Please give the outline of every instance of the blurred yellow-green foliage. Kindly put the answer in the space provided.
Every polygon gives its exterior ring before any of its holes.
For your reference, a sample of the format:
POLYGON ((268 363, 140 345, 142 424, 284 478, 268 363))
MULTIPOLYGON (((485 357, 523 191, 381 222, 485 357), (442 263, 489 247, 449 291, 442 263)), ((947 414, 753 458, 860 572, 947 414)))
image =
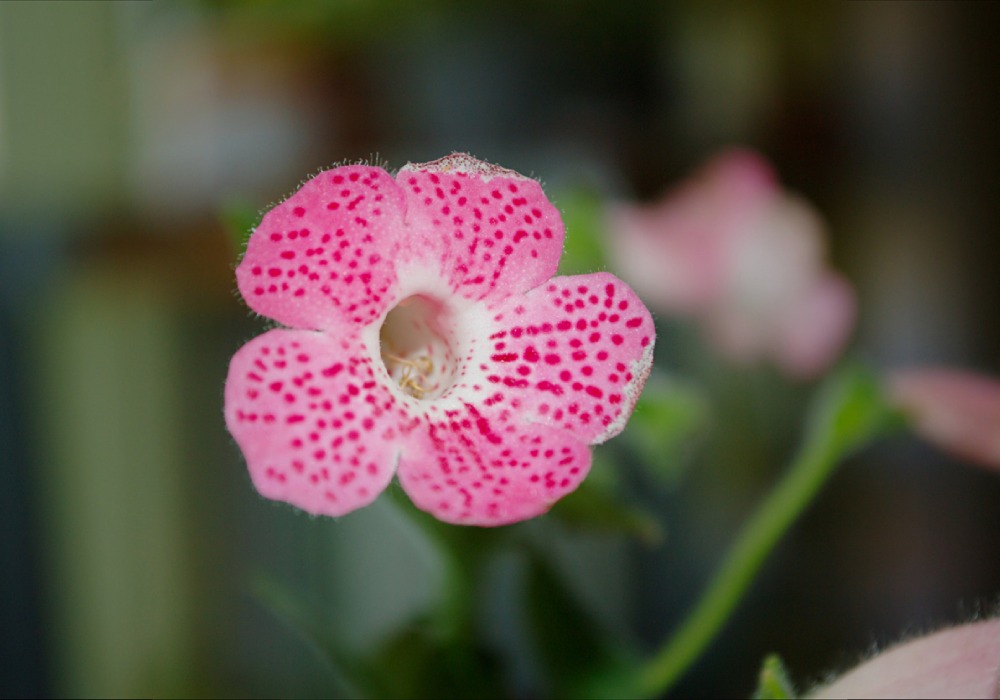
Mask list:
MULTIPOLYGON (((310 518, 257 497, 222 422, 222 386, 230 354, 263 327, 236 298, 228 221, 248 222, 317 169, 343 161, 378 157, 394 168, 461 150, 539 178, 567 216, 567 265, 576 273, 600 261, 599 208, 608 199, 651 199, 723 145, 747 144, 770 156, 787 186, 813 201, 830 223, 832 258, 857 284, 862 308, 856 351, 876 367, 935 362, 1000 372, 1000 202, 999 5, 952 3, 451 2, 341 1, 175 2, 0 2, 0 479, 0 696, 324 696, 342 688, 304 640, 265 610, 252 592, 255 576, 264 572, 325 603, 323 625, 347 649, 371 648, 436 594, 443 573, 435 552, 387 500, 335 522, 310 518)), ((761 658, 777 650, 795 677, 817 678, 872 644, 910 630, 972 614, 1000 593, 1000 480, 901 438, 850 461, 778 550, 720 640, 677 689, 682 696, 749 695, 761 658)), ((657 444, 634 449, 669 454, 682 466, 651 482, 627 483, 635 502, 656 513, 663 540, 579 532, 568 525, 528 531, 605 626, 651 647, 677 622, 738 525, 784 461, 799 425, 803 391, 762 370, 736 370, 705 358, 682 329, 660 335, 658 361, 707 384, 713 402, 690 432, 714 431, 705 464, 657 444)), ((522 561, 500 558, 486 584, 486 627, 496 648, 516 649, 521 634, 509 608, 522 561)), ((597 480, 604 460, 635 458, 612 444, 598 452, 597 480)), ((515 654, 513 684, 535 672, 515 654)))

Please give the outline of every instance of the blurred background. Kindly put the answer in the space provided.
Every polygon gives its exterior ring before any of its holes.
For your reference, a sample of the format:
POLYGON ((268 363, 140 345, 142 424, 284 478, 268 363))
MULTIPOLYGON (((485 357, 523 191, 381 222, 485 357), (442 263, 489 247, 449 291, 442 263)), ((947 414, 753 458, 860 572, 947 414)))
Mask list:
MULTIPOLYGON (((930 362, 1000 373, 1000 128, 1000 5, 955 3, 478 2, 347 0, 335 2, 3 2, 0 10, 0 696, 304 696, 343 692, 303 639, 266 610, 250 591, 253 575, 264 571, 326 602, 330 627, 351 649, 369 646, 434 596, 441 575, 432 549, 386 500, 339 521, 317 520, 257 497, 222 420, 222 386, 231 354, 264 326, 239 301, 232 272, 237 253, 225 226, 233 212, 256 211, 288 195, 306 175, 336 163, 377 157, 395 168, 462 150, 541 179, 558 207, 579 198, 652 200, 721 147, 742 143, 769 156, 785 184, 814 203, 830 224, 832 261, 856 284, 862 312, 853 351, 878 369, 930 362)), ((1000 592, 1000 480, 902 436, 849 460, 781 545, 716 643, 676 690, 683 696, 749 695, 762 656, 777 650, 800 680, 816 680, 875 644, 991 608, 1000 592)), ((539 531, 566 576, 608 624, 649 650, 679 621, 740 523, 778 472, 799 428, 802 387, 786 385, 764 371, 719 370, 711 423, 732 439, 719 454, 735 454, 762 434, 739 423, 750 412, 765 416, 768 466, 758 469, 721 460, 690 465, 678 487, 642 495, 668 535, 659 545, 558 527, 539 531)), ((498 646, 511 645, 504 621, 512 568, 501 565, 488 589, 498 646)), ((660 361, 694 373, 661 333, 660 361)))

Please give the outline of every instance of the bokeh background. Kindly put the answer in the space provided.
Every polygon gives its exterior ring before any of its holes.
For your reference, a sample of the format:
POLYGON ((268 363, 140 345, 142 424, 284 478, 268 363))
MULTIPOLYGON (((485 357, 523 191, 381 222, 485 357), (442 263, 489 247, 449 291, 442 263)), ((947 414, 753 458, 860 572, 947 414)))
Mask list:
MULTIPOLYGON (((342 692, 304 640, 261 606, 248 582, 262 570, 326 601, 331 629, 356 649, 372 643, 433 596, 441 576, 429 545, 385 502, 335 522, 316 520, 256 497, 221 419, 222 386, 230 354, 262 327, 236 296, 227 216, 279 201, 309 173, 339 162, 379 157, 395 168, 460 150, 543 179, 557 205, 577 197, 651 200, 721 147, 743 143, 771 158, 786 185, 814 202, 829 223, 832 260, 857 286, 862 313, 853 352, 878 369, 930 362, 1000 373, 1000 49, 1000 5, 989 3, 720 3, 341 0, 337 2, 125 2, 3 2, 0 10, 0 696, 296 696, 342 692)), ((813 679, 900 635, 989 610, 1000 592, 1000 480, 902 436, 849 460, 781 545, 716 643, 676 690, 684 696, 748 695, 763 654, 779 651, 799 680, 813 679)), ((658 545, 558 530, 546 546, 606 622, 651 649, 680 618, 738 526, 777 472, 799 425, 800 387, 786 387, 764 372, 721 370, 710 375, 726 387, 712 417, 717 431, 733 431, 727 454, 739 455, 749 439, 777 458, 771 468, 724 462, 687 470, 679 487, 643 496, 661 517, 668 538, 658 545), (749 413, 764 417, 768 443, 742 423, 749 413)), ((501 563, 488 587, 497 637, 513 634, 504 623, 512 575, 501 563)), ((664 362, 672 361, 668 337, 660 340, 664 362)))

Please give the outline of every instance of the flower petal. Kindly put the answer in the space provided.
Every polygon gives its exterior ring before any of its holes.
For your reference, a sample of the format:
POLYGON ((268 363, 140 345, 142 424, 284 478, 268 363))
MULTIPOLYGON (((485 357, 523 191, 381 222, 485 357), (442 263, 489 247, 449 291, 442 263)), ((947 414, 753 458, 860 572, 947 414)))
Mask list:
MULTIPOLYGON (((824 242, 821 223, 817 215, 805 202, 790 196, 781 196, 774 199, 729 236, 726 252, 725 279, 721 294, 700 318, 712 345, 722 354, 735 362, 749 364, 766 358, 781 361, 785 336, 795 334, 794 324, 802 324, 801 313, 808 310, 804 298, 817 308, 828 306, 834 295, 851 293, 838 280, 834 294, 826 294, 828 288, 818 286, 821 275, 824 242)), ((800 346, 825 318, 804 326, 794 342, 800 346)), ((827 360, 834 360, 838 346, 829 350, 827 360)), ((808 348, 799 352, 808 355, 808 348)), ((849 328, 843 328, 844 338, 849 328)))
POLYGON ((463 408, 447 411, 447 420, 431 423, 418 442, 412 439, 398 467, 400 484, 416 505, 443 521, 464 525, 499 526, 528 519, 546 512, 556 501, 575 489, 588 473, 591 459, 590 449, 566 432, 541 425, 514 427, 510 415, 488 419, 474 405, 466 404, 463 408))
POLYGON ((940 447, 981 465, 1000 468, 1000 380, 966 371, 946 368, 925 367, 894 371, 889 378, 889 390, 892 400, 912 417, 915 427, 922 437, 940 447))
POLYGON ((669 191, 658 203, 644 205, 620 203, 609 208, 607 219, 610 231, 609 252, 617 270, 650 302, 671 313, 698 314, 724 294, 730 272, 728 259, 732 250, 781 194, 773 168, 759 155, 746 149, 729 149, 718 154, 699 169, 695 175, 669 191))
POLYGON ((638 289, 650 303, 665 311, 675 314, 694 314, 702 311, 721 294, 725 284, 727 237, 712 234, 712 229, 683 221, 683 217, 669 209, 663 213, 658 209, 628 204, 618 204, 609 208, 607 216, 609 231, 609 252, 614 264, 613 268, 638 289))
POLYGON ((395 437, 401 432, 401 414, 391 393, 374 378, 371 363, 355 337, 342 338, 310 331, 274 329, 248 342, 233 356, 225 389, 225 417, 228 428, 245 455, 254 486, 265 497, 290 503, 313 514, 341 515, 372 502, 391 480, 400 449, 395 437))
POLYGON ((609 273, 556 278, 525 295, 508 299, 495 313, 496 329, 490 337, 488 361, 478 368, 485 376, 484 385, 491 394, 485 403, 494 411, 497 404, 523 413, 528 421, 560 426, 588 444, 600 444, 621 431, 630 415, 652 364, 655 331, 649 312, 628 286, 609 273))
POLYGON ((812 698, 996 698, 1000 692, 1000 619, 991 619, 958 626, 902 643, 863 663, 829 685, 809 694, 812 698))
POLYGON ((840 354, 852 331, 856 315, 856 300, 853 289, 846 279, 834 272, 826 272, 818 277, 808 290, 797 298, 786 312, 773 338, 774 354, 778 363, 790 376, 804 378, 816 376, 832 365, 840 354))
POLYGON ((469 299, 498 299, 533 288, 551 277, 556 271, 562 251, 564 231, 560 215, 544 194, 538 182, 508 170, 479 161, 465 154, 455 154, 430 163, 406 165, 396 178, 408 198, 406 219, 414 249, 439 268, 455 292, 469 299))
POLYGON ((395 281, 394 256, 402 228, 403 195, 390 175, 380 168, 356 165, 326 170, 305 183, 297 192, 267 213, 249 240, 247 251, 236 272, 240 293, 254 311, 293 328, 326 329, 344 320, 363 325, 379 317, 394 300, 395 281))

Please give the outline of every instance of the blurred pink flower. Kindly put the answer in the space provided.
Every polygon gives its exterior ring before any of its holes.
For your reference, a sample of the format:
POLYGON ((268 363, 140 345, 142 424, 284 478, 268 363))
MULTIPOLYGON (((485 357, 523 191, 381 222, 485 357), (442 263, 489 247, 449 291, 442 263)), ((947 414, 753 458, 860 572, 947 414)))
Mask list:
POLYGON ((810 698, 1000 698, 1000 618, 958 626, 903 643, 880 654, 845 674, 831 684, 817 690, 810 698))
POLYGON ((923 368, 896 371, 889 376, 889 392, 892 400, 910 416, 914 426, 921 436, 942 448, 979 464, 1000 468, 1000 380, 969 372, 940 368, 923 368))
POLYGON ((255 487, 265 497, 286 501, 311 513, 338 516, 370 503, 384 490, 395 474, 417 506, 448 522, 489 526, 516 522, 542 513, 585 478, 592 459, 587 445, 601 443, 623 430, 651 366, 654 332, 650 314, 628 287, 608 273, 553 278, 563 245, 563 223, 536 181, 459 153, 434 162, 404 167, 395 178, 380 168, 357 165, 322 172, 266 215, 253 234, 236 273, 240 292, 252 309, 284 325, 247 342, 232 358, 225 390, 225 422, 245 456, 255 487))
POLYGON ((745 364, 769 359, 790 375, 804 378, 824 371, 839 355, 854 325, 856 299, 847 281, 824 265, 824 228, 813 210, 803 201, 782 191, 768 163, 750 151, 730 150, 711 159, 696 176, 653 205, 620 204, 609 209, 610 249, 614 265, 645 299, 665 313, 695 317, 715 349, 731 359, 745 364))

